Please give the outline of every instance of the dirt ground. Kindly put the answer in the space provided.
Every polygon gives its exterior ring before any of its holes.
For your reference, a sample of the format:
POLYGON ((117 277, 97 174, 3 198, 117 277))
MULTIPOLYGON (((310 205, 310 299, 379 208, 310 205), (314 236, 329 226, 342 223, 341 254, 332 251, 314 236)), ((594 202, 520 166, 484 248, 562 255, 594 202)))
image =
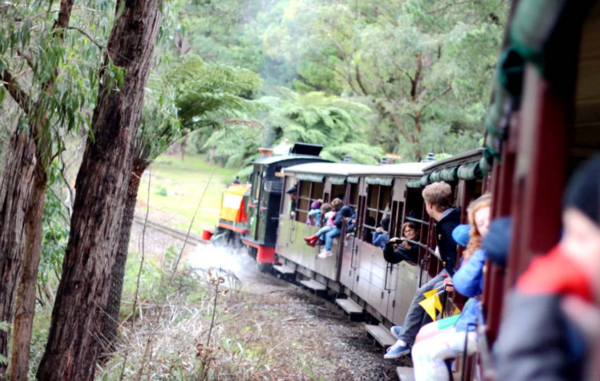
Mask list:
MULTIPOLYGON (((269 367, 263 378, 269 380, 305 380, 320 381, 329 380, 338 381, 368 380, 372 381, 397 380, 396 368, 401 363, 383 359, 383 350, 367 335, 362 323, 350 321, 348 317, 330 301, 319 297, 291 282, 280 279, 273 275, 258 272, 253 261, 243 253, 229 255, 204 246, 190 246, 186 251, 186 262, 193 268, 221 268, 233 273, 240 283, 240 296, 227 307, 235 318, 235 327, 228 330, 241 337, 249 326, 260 331, 260 342, 269 349, 269 367)), ((164 234, 148 229, 145 238, 145 251, 151 255, 158 255, 169 246, 182 244, 164 234)), ((140 246, 141 226, 136 224, 133 230, 131 248, 140 246)))

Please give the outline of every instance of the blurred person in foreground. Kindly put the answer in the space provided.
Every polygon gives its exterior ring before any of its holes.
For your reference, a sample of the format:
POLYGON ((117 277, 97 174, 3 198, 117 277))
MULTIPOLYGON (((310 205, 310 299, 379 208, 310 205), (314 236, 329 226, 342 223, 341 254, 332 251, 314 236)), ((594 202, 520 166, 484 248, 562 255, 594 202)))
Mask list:
POLYGON ((592 343, 591 336, 600 324, 591 305, 600 301, 600 180, 600 156, 596 156, 582 165, 576 172, 567 187, 563 201, 563 234, 560 241, 547 255, 536 257, 518 281, 509 306, 507 315, 503 322, 495 351, 498 370, 498 380, 522 381, 550 381, 585 380, 586 364, 592 343))

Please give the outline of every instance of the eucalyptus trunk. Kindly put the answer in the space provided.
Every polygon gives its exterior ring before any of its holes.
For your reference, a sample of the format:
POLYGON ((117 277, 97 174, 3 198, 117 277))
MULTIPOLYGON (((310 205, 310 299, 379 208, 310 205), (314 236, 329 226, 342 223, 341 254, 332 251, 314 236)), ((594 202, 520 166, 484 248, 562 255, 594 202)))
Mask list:
POLYGON ((17 290, 16 309, 13 326, 13 338, 10 367, 10 381, 27 381, 30 347, 33 323, 35 312, 36 290, 43 234, 43 214, 44 202, 47 185, 47 178, 46 171, 40 160, 38 160, 33 172, 32 188, 25 223, 25 244, 23 258, 23 266, 17 290))
MULTIPOLYGON (((12 322, 14 307, 15 294, 24 259, 29 272, 31 263, 30 259, 40 255, 42 236, 42 214, 47 182, 45 166, 48 162, 44 159, 51 147, 48 134, 44 129, 47 119, 46 114, 48 103, 44 96, 52 93, 54 85, 54 76, 43 83, 41 96, 34 102, 29 94, 21 89, 17 81, 5 68, 1 74, 2 84, 30 121, 29 131, 21 131, 16 127, 7 148, 0 183, 0 322, 12 322)), ((61 0, 58 15, 52 29, 58 39, 63 40, 64 29, 68 28, 74 0, 61 0)), ((10 339, 10 332, 0 331, 0 355, 8 358, 8 346, 10 339)), ((0 379, 4 379, 8 367, 0 362, 0 379)), ((15 327, 15 333, 22 326, 20 322, 15 327)), ((54 74, 58 75, 58 65, 54 69, 54 74)), ((37 280, 37 266, 35 268, 37 280)), ((28 357, 28 351, 24 356, 28 357)))
MULTIPOLYGON (((0 322, 12 322, 14 307, 14 302, 18 279, 21 272, 23 257, 23 249, 26 244, 26 232, 27 212, 32 192, 32 184, 34 180, 34 169, 36 165, 36 144, 26 133, 19 133, 15 132, 10 141, 6 155, 0 185, 0 322)), ((10 339, 10 332, 0 331, 0 355, 8 357, 8 347, 10 339)), ((0 362, 0 379, 3 379, 7 369, 6 365, 0 362)))
POLYGON ((106 348, 105 352, 109 353, 113 351, 118 332, 119 322, 119 315, 121 303, 127 257, 129 244, 134 217, 137 197, 142 175, 149 164, 134 162, 133 169, 130 177, 122 220, 119 242, 115 262, 112 271, 111 287, 106 310, 107 320, 105 326, 103 337, 106 341, 106 348))
POLYGON ((121 224, 132 166, 133 150, 141 115, 145 88, 152 63, 152 57, 161 20, 159 0, 120 0, 117 5, 119 16, 115 23, 108 42, 104 68, 97 102, 92 121, 93 139, 88 139, 81 166, 76 181, 77 192, 74 203, 69 240, 63 264, 63 270, 55 301, 47 346, 38 370, 37 379, 45 381, 75 380, 80 381, 93 380, 101 342, 100 337, 104 329, 106 303, 111 287, 111 275, 117 251, 115 243, 119 242, 121 224), (109 73, 109 59, 124 72, 123 82, 119 84, 109 73))

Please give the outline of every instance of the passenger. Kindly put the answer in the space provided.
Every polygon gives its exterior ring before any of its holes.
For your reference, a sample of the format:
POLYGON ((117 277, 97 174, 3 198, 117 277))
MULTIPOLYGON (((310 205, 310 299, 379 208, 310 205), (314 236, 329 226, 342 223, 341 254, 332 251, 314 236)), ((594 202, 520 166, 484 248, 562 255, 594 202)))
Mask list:
POLYGON ((452 190, 449 184, 442 181, 428 185, 423 191, 426 210, 430 217, 437 221, 436 228, 436 239, 438 248, 445 267, 442 272, 418 289, 411 303, 402 327, 391 327, 392 334, 399 339, 383 356, 387 359, 393 359, 401 357, 410 353, 410 349, 421 326, 431 320, 419 303, 426 298, 423 294, 434 289, 443 287, 445 279, 454 272, 457 253, 456 243, 452 236, 452 232, 460 222, 461 212, 460 207, 452 207, 452 190))
POLYGON ((334 228, 325 234, 325 247, 318 256, 322 259, 328 258, 334 254, 331 251, 333 243, 333 239, 341 234, 342 228, 346 223, 346 233, 352 233, 355 228, 355 224, 356 214, 354 210, 349 206, 343 206, 340 210, 336 215, 334 223, 334 228))
POLYGON ((313 247, 318 244, 320 245, 324 244, 325 234, 334 228, 334 220, 336 213, 333 209, 332 205, 328 203, 324 203, 321 207, 321 212, 324 217, 326 221, 324 226, 313 236, 304 238, 308 245, 313 247))
POLYGON ((402 239, 394 238, 388 241, 384 248, 384 257, 386 261, 395 264, 404 260, 415 266, 418 261, 419 251, 419 246, 413 243, 407 242, 410 241, 416 242, 419 238, 419 233, 416 228, 416 225, 412 222, 407 222, 402 225, 402 239))
POLYGON ((323 201, 320 199, 311 203, 311 208, 307 216, 307 225, 313 225, 313 221, 315 226, 320 226, 321 224, 321 219, 322 215, 321 210, 321 206, 323 201))
MULTIPOLYGON (((464 354, 465 348, 469 356, 477 350, 477 335, 475 331, 477 316, 478 301, 475 297, 481 294, 483 287, 483 275, 486 256, 481 247, 481 239, 487 235, 490 221, 491 195, 484 195, 476 200, 469 206, 468 213, 470 228, 470 236, 461 267, 452 277, 453 285, 457 292, 464 296, 473 298, 468 301, 455 325, 442 331, 437 329, 441 322, 430 323, 423 327, 420 331, 436 331, 438 333, 418 342, 412 348, 412 357, 416 381, 448 381, 450 377, 445 361, 456 358, 464 354)), ((462 230, 462 225, 455 229, 455 232, 462 230)), ((443 320, 456 319, 452 317, 443 320)), ((419 337, 423 334, 419 332, 419 337)))
POLYGON ((385 248, 386 243, 389 239, 389 235, 388 232, 390 219, 387 217, 382 219, 380 225, 373 234, 372 239, 372 245, 380 247, 385 248))
POLYGON ((343 201, 339 198, 335 198, 331 203, 333 207, 334 211, 338 212, 344 205, 343 201))
POLYGON ((498 380, 524 381, 553 380, 586 380, 585 367, 589 350, 584 333, 575 323, 579 319, 570 313, 574 301, 581 306, 590 305, 600 299, 600 278, 597 273, 600 268, 600 156, 596 156, 579 168, 568 185, 563 200, 563 234, 557 245, 545 256, 536 256, 518 281, 507 308, 507 315, 502 325, 495 350, 498 375, 498 380))
POLYGON ((291 201, 290 206, 290 216, 291 218, 295 218, 296 207, 297 193, 297 188, 298 187, 294 186, 290 188, 285 192, 290 196, 291 201))
POLYGON ((240 183, 240 181, 239 176, 236 176, 232 183, 234 185, 239 185, 240 183))

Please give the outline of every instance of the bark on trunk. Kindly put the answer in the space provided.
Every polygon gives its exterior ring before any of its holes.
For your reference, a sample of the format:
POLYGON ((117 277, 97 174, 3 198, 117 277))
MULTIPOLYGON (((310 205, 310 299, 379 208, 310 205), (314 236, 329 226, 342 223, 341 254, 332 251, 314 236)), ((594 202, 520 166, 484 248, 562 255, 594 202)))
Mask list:
MULTIPOLYGON (((11 139, 4 164, 3 175, 0 181, 0 322, 12 322, 15 292, 17 288, 17 282, 21 269, 25 239, 25 228, 27 209, 31 193, 34 169, 36 165, 35 142, 25 133, 15 133, 11 139)), ((10 339, 10 332, 0 331, 0 354, 8 358, 8 346, 10 339)), ((0 363, 0 379, 4 378, 7 366, 0 363)))
MULTIPOLYGON (((38 142, 38 138, 47 143, 47 136, 42 130, 46 120, 46 110, 40 106, 40 99, 34 106, 29 97, 5 68, 3 75, 5 81, 4 85, 24 113, 33 121, 28 132, 14 131, 8 148, 0 181, 0 322, 12 322, 15 293, 25 250, 30 255, 35 255, 35 250, 41 251, 41 211, 43 207, 46 184, 46 175, 41 158, 42 153, 36 149, 40 143, 45 151, 50 145, 38 142)), ((68 27, 74 0, 61 0, 59 14, 52 29, 59 32, 56 36, 62 40, 64 29, 68 27)), ((0 355, 7 357, 10 332, 0 332, 0 355)), ((42 92, 51 94, 55 80, 52 78, 42 85, 42 92)), ((6 365, 0 364, 0 379, 5 379, 6 365)), ((58 72, 58 67, 55 67, 55 76, 58 72)), ((33 297, 35 301, 35 288, 33 297)), ((35 269, 37 275, 37 265, 35 269)))
POLYGON ((23 267, 17 291, 16 311, 13 326, 13 341, 11 354, 10 381, 27 381, 30 348, 33 320, 35 313, 36 290, 43 234, 43 214, 44 202, 47 184, 47 177, 45 169, 38 159, 34 174, 30 201, 26 216, 25 227, 26 242, 23 258, 23 267))
POLYGON ((116 20, 108 43, 106 67, 110 56, 114 64, 125 71, 124 81, 118 90, 116 81, 109 80, 108 73, 103 72, 98 99, 92 122, 93 139, 88 139, 82 163, 76 181, 76 194, 71 222, 71 230, 63 264, 63 271, 56 298, 48 341, 37 375, 38 380, 49 381, 76 380, 80 381, 93 380, 100 346, 99 337, 104 328, 106 302, 111 288, 111 273, 115 259, 128 184, 132 167, 133 143, 137 133, 143 104, 145 86, 148 78, 161 17, 159 0, 121 0, 124 4, 124 9, 120 17, 116 20))
POLYGON ((105 353, 113 352, 119 324, 118 320, 119 316, 128 250, 138 191, 141 181, 141 177, 147 166, 134 163, 128 186, 126 201, 121 224, 121 228, 118 248, 114 265, 112 271, 111 287, 106 312, 107 318, 103 335, 106 345, 105 353))

